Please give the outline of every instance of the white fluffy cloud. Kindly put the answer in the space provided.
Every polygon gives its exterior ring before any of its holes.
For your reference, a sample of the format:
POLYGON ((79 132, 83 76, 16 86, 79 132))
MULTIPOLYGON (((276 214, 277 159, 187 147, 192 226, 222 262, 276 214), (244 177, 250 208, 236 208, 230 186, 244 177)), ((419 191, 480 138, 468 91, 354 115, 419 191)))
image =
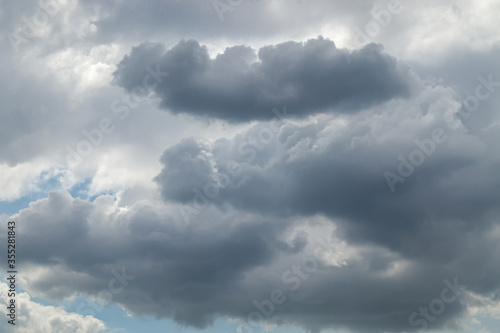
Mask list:
MULTIPOLYGON (((0 321, 0 329, 4 332, 35 333, 65 333, 69 332, 80 333, 94 333, 105 332, 106 326, 102 321, 91 316, 85 316, 75 313, 69 313, 61 307, 56 307, 47 305, 43 305, 33 301, 28 293, 22 292, 17 294, 16 302, 17 310, 15 322, 15 326, 9 324, 5 318, 0 321)), ((12 298, 8 296, 9 291, 9 287, 6 283, 0 282, 0 304, 4 310, 12 298)))

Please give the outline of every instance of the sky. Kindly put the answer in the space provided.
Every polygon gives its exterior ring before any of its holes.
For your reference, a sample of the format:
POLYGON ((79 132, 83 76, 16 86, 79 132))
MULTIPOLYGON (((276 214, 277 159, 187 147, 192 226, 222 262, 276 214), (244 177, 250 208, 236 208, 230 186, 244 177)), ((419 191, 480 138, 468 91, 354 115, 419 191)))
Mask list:
POLYGON ((500 323, 500 112, 500 1, 490 0, 266 0, 0 0, 0 247, 3 252, 0 268, 1 333, 134 333, 143 332, 226 333, 381 333, 388 332, 496 333, 500 323), (8 234, 15 230, 15 284, 7 270, 8 234), (16 307, 15 322, 7 314, 13 300, 16 307))

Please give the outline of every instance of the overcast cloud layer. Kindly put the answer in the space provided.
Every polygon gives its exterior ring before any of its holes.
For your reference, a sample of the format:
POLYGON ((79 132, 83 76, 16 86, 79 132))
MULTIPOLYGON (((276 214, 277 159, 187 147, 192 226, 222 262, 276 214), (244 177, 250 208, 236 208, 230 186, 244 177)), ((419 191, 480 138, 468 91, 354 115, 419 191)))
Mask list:
MULTIPOLYGON (((84 1, 0 2, 0 34, 4 43, 0 53, 0 212, 3 221, 16 221, 18 242, 18 326, 0 321, 1 332, 160 332, 197 329, 201 332, 337 332, 341 333, 434 332, 495 333, 500 320, 500 201, 499 154, 500 52, 500 4, 496 1, 294 1, 84 1)), ((8 284, 1 283, 0 302, 4 308, 10 301, 8 284)), ((6 230, 3 226, 0 247, 6 250, 6 230)))

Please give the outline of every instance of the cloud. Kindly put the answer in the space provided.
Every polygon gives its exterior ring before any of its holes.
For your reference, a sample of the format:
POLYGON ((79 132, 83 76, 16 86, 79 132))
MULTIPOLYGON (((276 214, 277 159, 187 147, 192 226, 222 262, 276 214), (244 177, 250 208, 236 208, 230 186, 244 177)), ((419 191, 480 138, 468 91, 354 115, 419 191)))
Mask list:
MULTIPOLYGON (((107 328, 102 321, 91 316, 83 316, 79 314, 66 312, 62 307, 58 307, 43 305, 33 301, 28 293, 22 292, 17 295, 17 317, 15 322, 15 326, 8 324, 6 318, 0 322, 0 329, 4 332, 35 333, 65 333, 69 332, 82 333, 96 333, 103 332, 107 328)), ((0 285, 0 305, 4 308, 9 304, 11 297, 8 296, 9 286, 2 282, 0 285)))
MULTIPOLYGON (((189 139, 167 149, 161 158, 164 168, 156 178, 165 201, 185 204, 188 219, 204 214, 205 205, 236 210, 292 219, 324 214, 337 223, 339 233, 348 244, 374 244, 395 253, 411 263, 404 272, 432 276, 457 276, 477 293, 487 293, 499 287, 492 277, 499 273, 488 268, 497 256, 490 253, 498 233, 496 215, 500 207, 496 194, 499 184, 495 176, 499 158, 498 153, 485 144, 482 137, 470 134, 461 120, 462 105, 456 93, 451 88, 424 86, 418 95, 409 100, 389 102, 360 114, 345 116, 320 115, 300 122, 288 121, 279 127, 271 123, 261 122, 232 139, 222 139, 209 143, 189 139), (397 174, 403 159, 414 161, 418 151, 422 158, 397 187, 396 192, 392 192, 384 175, 389 169, 397 174), (436 128, 443 132, 444 141, 435 142, 430 140, 436 128), (193 166, 206 166, 202 168, 186 167, 185 158, 193 166), (491 272, 481 277, 476 274, 477 270, 491 272), (182 154, 191 150, 194 154, 182 154), (495 235, 485 240, 486 235, 495 235)), ((403 321, 395 319, 386 329, 402 330, 403 321)), ((446 313, 450 318, 461 313, 459 307, 446 313)), ((372 293, 359 292, 358 297, 363 300, 372 293)), ((331 319, 333 323, 342 323, 342 318, 331 319)), ((305 316, 309 309, 305 306, 300 316, 305 316)), ((368 261, 373 265, 377 260, 371 257, 368 261)), ((316 318, 316 323, 326 319, 316 318)))
MULTIPOLYGON (((222 315, 245 321, 276 287, 285 292, 287 301, 266 319, 269 323, 295 325, 311 330, 338 328, 376 332, 412 331, 420 328, 409 324, 410 315, 440 296, 446 279, 465 285, 472 294, 488 294, 498 288, 498 270, 494 266, 500 234, 494 216, 500 206, 494 195, 498 184, 494 181, 498 156, 477 137, 467 132, 459 116, 462 106, 455 92, 447 87, 423 85, 418 94, 406 100, 394 100, 354 114, 320 115, 297 120, 258 123, 233 138, 211 141, 193 138, 183 140, 167 149, 161 158, 164 168, 156 178, 165 203, 145 200, 122 208, 111 196, 101 196, 92 203, 72 197, 64 191, 56 191, 16 215, 25 244, 24 257, 26 277, 22 283, 29 291, 50 299, 62 299, 75 296, 96 298, 98 291, 106 287, 113 271, 124 270, 135 277, 113 300, 135 315, 147 314, 170 319, 185 325, 205 327, 222 315), (386 170, 398 171, 398 155, 407 156, 419 147, 414 140, 425 141, 438 126, 445 131, 447 141, 435 145, 435 151, 392 193, 383 175, 386 170), (307 257, 314 257, 318 238, 330 235, 336 257, 316 257, 317 269, 302 278, 292 270, 307 265, 307 257), (446 122, 442 116, 450 113, 454 120, 446 122), (51 274, 40 269, 45 266, 51 267, 51 274)), ((433 329, 458 324, 469 308, 468 299, 464 297, 446 306, 446 310, 432 324, 433 329)))
MULTIPOLYGON (((120 275, 128 279, 122 291, 112 295, 112 300, 136 315, 148 314, 163 318, 171 318, 181 324, 203 328, 222 315, 246 321, 258 308, 254 305, 270 299, 272 290, 281 289, 288 301, 276 305, 276 310, 266 319, 269 323, 286 324, 303 327, 307 329, 344 328, 374 332, 412 330, 407 321, 410 314, 440 295, 444 279, 453 280, 453 274, 460 274, 459 284, 485 281, 479 276, 475 280, 465 271, 449 268, 431 261, 406 258, 399 253, 377 245, 344 243, 335 230, 335 223, 320 216, 284 219, 230 210, 222 211, 210 207, 187 224, 171 209, 150 203, 138 203, 126 209, 118 207, 109 195, 100 197, 93 203, 71 198, 66 192, 58 191, 35 203, 14 218, 19 221, 18 232, 23 235, 22 286, 31 293, 52 300, 81 297, 99 300, 99 291, 108 288, 110 280, 120 275)), ((433 325, 437 327, 453 322, 463 314, 466 306, 465 298, 446 306, 447 310, 433 325)), ((480 254, 485 261, 487 253, 477 249, 470 254, 471 259, 480 254)), ((486 242, 491 246, 498 238, 486 242)))
MULTIPOLYGON (((404 3, 401 12, 387 16, 388 1, 242 1, 225 1, 231 8, 219 16, 213 1, 165 0, 108 2, 98 1, 59 1, 59 11, 45 22, 38 0, 4 3, 0 33, 6 46, 0 53, 2 111, 0 125, 0 200, 26 201, 31 191, 40 194, 60 185, 73 191, 56 190, 12 217, 18 222, 21 255, 19 285, 34 296, 56 301, 81 297, 106 305, 117 303, 132 315, 171 319, 182 325, 204 328, 223 317, 245 322, 261 315, 267 324, 300 327, 311 332, 333 329, 361 332, 400 332, 420 329, 409 321, 411 315, 439 302, 447 279, 467 286, 467 292, 445 307, 443 313, 428 323, 430 329, 469 329, 464 321, 469 316, 498 318, 499 189, 497 144, 500 133, 493 125, 499 122, 498 3, 437 0, 404 3), (111 118, 117 130, 105 136, 79 167, 64 166, 66 144, 74 148, 105 118, 111 118), (36 14, 41 26, 15 52, 8 41, 12 31, 25 38, 36 14), (478 110, 470 112, 463 99, 478 94, 478 110), (287 300, 269 305, 275 290, 281 290, 287 300), (152 93, 134 103, 146 81, 152 93), (282 113, 285 106, 290 116, 273 120, 275 107, 282 113), (364 41, 377 43, 359 48, 359 31, 365 31, 364 41), (102 290, 112 292, 111 299, 103 300, 102 290), (398 177, 388 184, 387 171, 398 177), (490 85, 477 88, 485 79, 490 85)), ((106 328, 101 320, 34 303, 27 293, 19 296, 26 308, 20 312, 20 331, 99 331, 106 328)), ((474 330, 495 331, 495 326, 480 328, 477 319, 474 330)), ((0 330, 9 329, 3 321, 0 330)))
POLYGON ((111 42, 117 39, 124 41, 151 40, 177 40, 179 36, 191 36, 197 39, 240 39, 242 35, 249 39, 274 37, 289 33, 315 35, 324 25, 333 21, 352 22, 353 18, 370 10, 374 1, 345 1, 333 2, 325 0, 318 1, 312 6, 300 1, 295 0, 274 2, 256 1, 208 1, 201 3, 195 0, 149 0, 148 2, 104 3, 97 1, 88 1, 80 5, 84 18, 92 17, 91 23, 95 25, 97 31, 88 38, 96 42, 111 42), (148 17, 147 22, 136 15, 140 10, 143 17, 148 17), (318 12, 317 7, 323 9, 318 12), (311 17, 316 17, 312 22, 311 17))
POLYGON ((486 146, 481 137, 469 134, 460 120, 461 103, 454 91, 443 87, 425 87, 418 96, 406 101, 394 101, 353 116, 319 116, 302 123, 285 123, 278 129, 274 123, 260 123, 231 140, 223 139, 210 143, 188 139, 167 149, 161 158, 164 168, 156 178, 164 199, 193 206, 203 206, 203 200, 219 206, 230 205, 234 208, 280 216, 306 215, 323 213, 333 218, 346 219, 346 231, 367 241, 376 241, 399 251, 410 251, 414 255, 421 255, 423 250, 408 246, 406 238, 398 238, 425 227, 429 221, 461 221, 469 225, 489 225, 493 221, 488 217, 499 205, 494 195, 497 184, 494 176, 498 155, 486 146), (410 173, 393 184, 388 183, 386 171, 398 175, 402 159, 416 161, 410 173), (436 130, 443 135, 438 144, 430 139, 436 130), (236 164, 239 170, 236 174, 228 171, 230 163, 236 164), (457 201, 461 203, 459 207, 452 208, 457 201), (450 114, 454 121, 446 122, 450 114))
POLYGON ((271 110, 277 106, 286 105, 293 106, 294 115, 301 116, 323 112, 351 112, 398 97, 408 97, 412 86, 412 76, 409 69, 382 51, 382 46, 372 44, 351 53, 337 48, 332 41, 320 37, 303 43, 289 42, 261 48, 257 54, 251 48, 243 46, 232 46, 211 60, 206 47, 193 40, 182 41, 164 53, 162 44, 144 43, 132 49, 131 53, 123 58, 114 74, 116 83, 129 91, 143 84, 145 77, 151 76, 152 69, 170 74, 159 84, 152 84, 152 89, 161 100, 160 106, 174 113, 184 113, 205 117, 222 119, 233 122, 272 118, 271 110))
MULTIPOLYGON (((33 264, 51 265, 53 273, 37 273, 36 266, 32 268, 32 274, 26 274, 24 285, 51 299, 75 296, 79 294, 94 295, 108 283, 113 268, 120 271, 122 265, 131 274, 140 277, 141 283, 130 282, 126 292, 115 296, 117 300, 136 313, 147 313, 165 317, 174 317, 177 321, 202 327, 215 318, 215 312, 203 309, 211 307, 211 302, 217 302, 236 290, 230 292, 245 270, 267 263, 273 256, 277 245, 285 252, 287 248, 273 238, 279 227, 264 220, 257 223, 251 219, 233 221, 234 215, 218 216, 208 224, 195 224, 188 226, 175 225, 172 217, 160 207, 135 205, 128 211, 122 211, 113 206, 109 196, 100 197, 94 204, 71 198, 66 192, 52 192, 47 199, 34 204, 20 215, 19 219, 32 226, 25 229, 19 225, 19 233, 23 232, 26 241, 32 244, 26 250, 30 255, 25 258, 26 270, 33 264), (41 224, 55 232, 50 238, 38 237, 41 230, 34 225, 35 219, 42 219, 41 224), (52 218, 56 218, 51 225, 47 224, 52 218), (72 272, 79 272, 77 280, 72 272), (45 251, 32 251, 45 247, 45 251), (48 243, 60 245, 48 247, 48 243)), ((230 308, 228 303, 223 308, 230 308)))

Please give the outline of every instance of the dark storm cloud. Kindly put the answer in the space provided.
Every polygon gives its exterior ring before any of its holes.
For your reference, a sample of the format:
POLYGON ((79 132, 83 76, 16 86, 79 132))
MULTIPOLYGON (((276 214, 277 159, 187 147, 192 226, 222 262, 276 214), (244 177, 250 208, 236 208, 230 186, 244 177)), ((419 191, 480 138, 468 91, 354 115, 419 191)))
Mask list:
MULTIPOLYGON (((33 204, 17 216, 19 232, 23 234, 23 269, 28 270, 35 265, 50 265, 51 271, 38 276, 27 285, 28 289, 50 299, 58 299, 76 293, 95 296, 99 290, 106 288, 114 270, 119 272, 125 266, 125 275, 136 278, 129 280, 123 292, 113 295, 113 299, 135 314, 145 314, 174 319, 177 323, 204 328, 221 315, 247 319, 248 315, 256 310, 254 301, 261 302, 269 298, 269 293, 276 288, 282 289, 289 300, 269 318, 270 322, 294 324, 309 329, 336 327, 367 330, 374 332, 412 330, 408 323, 408 315, 437 296, 443 287, 442 280, 457 273, 437 265, 418 263, 410 271, 383 278, 379 276, 389 269, 389 262, 399 256, 377 248, 362 252, 362 259, 355 259, 345 268, 321 266, 310 278, 302 281, 299 288, 295 290, 297 275, 288 273, 288 280, 283 280, 283 275, 294 264, 302 264, 304 239, 295 239, 293 248, 280 241, 282 232, 294 222, 237 212, 225 213, 209 210, 187 227, 175 223, 164 209, 148 205, 135 205, 126 212, 119 212, 110 208, 110 201, 104 197, 93 203, 71 198, 66 192, 52 192, 48 198, 33 204)), ((464 311, 462 302, 458 301, 447 307, 447 312, 433 324, 438 327, 464 311)), ((308 236, 307 243, 315 241, 308 236)))
MULTIPOLYGON (((349 122, 349 130, 329 130, 329 120, 305 126, 289 125, 282 127, 280 133, 268 145, 258 141, 259 135, 269 126, 260 124, 231 141, 225 140, 216 141, 212 146, 204 142, 186 141, 168 149, 161 159, 165 166, 157 179, 165 199, 192 205, 196 196, 198 201, 202 192, 206 200, 217 205, 229 204, 238 209, 263 212, 274 215, 313 215, 319 213, 346 220, 345 229, 357 240, 374 241, 410 256, 426 256, 436 249, 431 246, 415 247, 408 243, 408 237, 427 237, 424 230, 430 228, 446 242, 446 226, 464 223, 460 228, 464 231, 487 227, 491 221, 487 218, 500 204, 496 189, 499 185, 496 175, 497 162, 477 138, 448 127, 442 120, 437 118, 430 124, 413 123, 412 132, 402 137, 397 126, 376 121, 356 124, 361 117, 349 122), (434 153, 403 182, 395 185, 396 191, 392 193, 384 174, 388 169, 397 173, 399 165, 398 154, 408 159, 411 152, 419 148, 413 140, 427 141, 434 128, 442 128, 447 142, 434 144, 434 153), (234 176, 226 171, 228 163, 237 163, 241 171, 234 176), (392 139, 384 145, 376 144, 382 135, 392 139), (382 126, 378 134, 371 133, 370 126, 382 126), (215 183, 220 189, 212 199, 215 183), (464 149, 456 150, 455 145, 461 145, 464 149), (184 146, 190 142, 190 150, 184 146), (219 181, 228 178, 229 182, 219 181)), ((460 249, 451 241, 452 251, 440 251, 436 257, 454 256, 460 249)), ((414 113, 403 110, 409 103, 394 111, 403 119, 414 113)))
MULTIPOLYGON (((137 313, 148 313, 163 317, 172 317, 180 323, 202 327, 213 321, 220 311, 229 311, 238 297, 239 282, 244 279, 244 272, 268 263, 277 254, 295 253, 305 246, 303 239, 296 239, 291 246, 278 239, 279 232, 285 228, 284 222, 277 219, 272 221, 258 216, 233 214, 208 214, 189 226, 177 224, 165 209, 148 205, 136 205, 124 214, 107 214, 102 210, 112 202, 111 198, 101 197, 94 203, 72 198, 66 191, 50 192, 49 198, 33 204, 19 215, 19 221, 23 221, 24 226, 18 225, 28 245, 24 249, 24 264, 61 265, 70 271, 89 274, 88 278, 81 278, 73 284, 63 276, 57 276, 57 286, 51 285, 51 281, 42 277, 34 282, 32 287, 41 291, 48 298, 58 298, 73 292, 95 293, 107 283, 112 267, 123 265, 129 274, 139 276, 142 282, 136 284, 130 283, 129 289, 132 296, 137 292, 141 297, 130 302, 124 298, 127 307, 137 313)), ((244 304, 243 299, 237 302, 244 304)))
MULTIPOLYGON (((419 96, 407 101, 392 101, 365 115, 357 114, 342 118, 324 115, 301 124, 284 123, 265 145, 258 135, 272 126, 263 121, 233 139, 222 139, 212 143, 197 139, 186 139, 168 149, 160 159, 166 168, 156 177, 164 199, 190 205, 197 187, 203 194, 206 182, 219 182, 219 193, 209 200, 211 204, 185 221, 170 209, 153 203, 137 203, 124 210, 113 206, 113 198, 104 196, 91 203, 72 198, 66 192, 54 192, 46 199, 33 204, 16 217, 25 244, 23 257, 27 267, 50 264, 55 268, 88 275, 75 282, 71 276, 40 275, 29 287, 39 294, 52 299, 78 292, 91 296, 107 285, 112 268, 126 267, 127 273, 137 278, 113 299, 135 314, 146 314, 169 318, 186 325, 205 327, 222 315, 244 319, 256 309, 253 301, 265 301, 275 287, 284 290, 287 300, 267 319, 273 323, 298 325, 312 331, 328 328, 347 328, 355 331, 378 332, 416 331, 421 325, 410 325, 409 316, 440 296, 446 280, 457 283, 482 296, 498 289, 498 232, 495 217, 500 207, 497 176, 498 154, 483 145, 481 139, 443 121, 440 105, 455 95, 443 87, 425 88, 419 96), (318 261, 318 269, 293 290, 297 276, 286 273, 294 264, 302 265, 308 246, 314 248, 315 239, 310 235, 298 234, 289 242, 284 241, 292 228, 315 225, 304 221, 319 215, 328 215, 338 227, 337 234, 358 252, 342 266, 334 266, 318 261), (383 175, 386 170, 398 170, 398 154, 406 156, 417 147, 413 139, 424 140, 437 126, 444 129, 447 137, 415 172, 391 192, 383 175), (222 177, 229 161, 239 165, 239 171, 222 177)), ((428 325, 433 328, 456 326, 470 304, 466 296, 446 305, 446 310, 428 325)))
POLYGON ((161 177, 163 182, 169 185, 163 188, 165 197, 171 196, 177 198, 182 198, 183 202, 192 198, 193 194, 191 189, 196 185, 208 183, 214 180, 215 173, 213 169, 215 162, 210 151, 211 147, 208 143, 191 138, 182 140, 179 144, 166 151, 161 160, 169 166, 164 168, 161 177), (184 178, 187 174, 191 178, 184 178), (186 181, 191 183, 186 185, 186 181))
MULTIPOLYGON (((304 265, 304 244, 312 245, 315 240, 312 236, 297 236, 291 246, 281 240, 285 231, 298 223, 291 219, 267 218, 257 214, 209 209, 187 226, 176 222, 166 209, 148 204, 137 204, 124 211, 113 208, 111 197, 102 197, 91 203, 73 198, 64 191, 51 193, 47 199, 36 202, 17 216, 19 233, 23 235, 23 270, 50 264, 51 270, 41 275, 33 273, 33 281, 27 284, 28 290, 51 299, 58 299, 76 293, 95 296, 99 290, 107 287, 113 270, 120 272, 125 266, 125 276, 136 277, 129 280, 123 291, 113 295, 113 299, 137 315, 145 314, 174 319, 177 323, 204 328, 221 315, 245 319, 256 310, 254 303, 269 299, 271 290, 278 288, 284 291, 287 301, 277 307, 268 321, 278 323, 293 324, 311 330, 327 328, 345 328, 374 332, 395 332, 416 330, 408 322, 409 315, 441 294, 444 278, 452 282, 455 274, 466 272, 424 260, 414 261, 405 269, 395 273, 390 273, 393 262, 401 259, 400 255, 378 247, 366 247, 344 267, 336 267, 319 264, 318 269, 301 280, 298 275, 289 273, 292 265, 304 265)), ((445 312, 433 323, 433 327, 439 327, 453 320, 465 310, 465 298, 448 305, 445 312)), ((489 258, 485 245, 470 251, 469 256, 489 258)))
MULTIPOLYGON (((478 75, 500 81, 496 67, 498 48, 483 52, 456 50, 429 66, 427 35, 411 30, 413 20, 434 18, 431 3, 405 4, 405 17, 380 33, 387 41, 396 35, 408 52, 424 56, 418 72, 438 76, 428 88, 404 66, 374 43, 353 52, 338 48, 328 39, 318 38, 302 43, 288 42, 255 50, 246 46, 232 46, 214 58, 195 40, 184 40, 168 50, 165 46, 186 36, 218 46, 222 40, 261 46, 255 35, 275 40, 278 34, 288 31, 285 40, 328 30, 349 15, 355 23, 344 25, 348 31, 375 21, 370 12, 374 1, 246 1, 225 14, 221 22, 211 0, 198 4, 196 0, 92 1, 67 4, 75 9, 74 14, 60 13, 47 23, 47 36, 33 38, 24 47, 42 47, 42 54, 82 43, 88 53, 99 43, 113 42, 104 52, 108 58, 145 40, 160 40, 166 43, 140 43, 119 63, 114 82, 132 93, 144 86, 145 77, 161 73, 161 84, 152 88, 163 108, 171 112, 236 122, 264 120, 233 138, 211 141, 189 137, 166 149, 160 159, 162 170, 155 178, 161 197, 146 201, 141 192, 131 188, 127 176, 119 178, 131 198, 119 192, 119 204, 107 195, 90 202, 73 197, 64 191, 56 191, 17 214, 22 287, 37 296, 58 300, 73 296, 96 296, 122 268, 134 278, 112 299, 133 314, 173 319, 179 324, 202 328, 225 316, 245 320, 257 309, 254 303, 270 299, 272 289, 283 289, 286 299, 267 320, 271 323, 300 326, 312 333, 331 328, 359 332, 414 332, 421 326, 409 324, 410 315, 441 297, 445 279, 467 286, 468 290, 485 297, 500 287, 498 216, 500 212, 498 130, 480 130, 497 118, 498 90, 466 119, 455 113, 455 123, 443 121, 443 115, 463 109, 459 95, 474 94, 478 75), (286 273, 314 252, 316 238, 304 232, 319 225, 330 231, 335 224, 337 237, 347 245, 341 266, 317 259, 318 268, 306 278, 286 273), (436 128, 441 128, 446 139, 435 146, 425 161, 391 191, 384 175, 388 170, 398 175, 399 155, 408 160, 411 152, 423 149, 414 140, 426 143, 436 128), (276 115, 271 110, 285 105, 295 120, 278 124, 265 122, 276 115), (88 26, 80 41, 73 40, 73 23, 82 19, 88 26), (414 37, 425 39, 421 47, 413 45, 414 37), (424 14, 416 13, 413 6, 424 6, 424 14), (457 91, 439 86, 434 82, 443 82, 457 91)), ((19 163, 40 155, 88 127, 87 119, 99 118, 111 108, 107 88, 98 87, 100 94, 83 94, 87 104, 76 112, 68 112, 80 99, 60 87, 78 85, 76 80, 61 83, 52 76, 37 77, 39 61, 12 63, 4 56, 0 71, 5 78, 0 95, 4 101, 0 137, 0 162, 19 163)), ((125 162, 144 158, 125 148, 132 137, 141 147, 172 142, 171 120, 141 123, 135 119, 148 119, 148 108, 141 109, 114 142, 112 151, 126 156, 125 162), (147 141, 133 135, 146 131, 158 139, 147 141)), ((455 329, 475 304, 462 294, 428 325, 430 329, 455 329)), ((6 4, 2 23, 14 32, 25 15, 30 17, 40 6, 32 0, 6 4)), ((108 182, 100 176, 101 168, 109 170, 116 155, 109 153, 96 162, 95 184, 108 182)), ((0 247, 7 248, 3 237, 0 247)))
MULTIPOLYGON (((498 288, 498 266, 491 266, 498 256, 489 250, 498 246, 487 240, 482 244, 481 239, 494 231, 498 223, 494 217, 500 210, 499 183, 497 175, 499 154, 484 144, 482 137, 468 134, 464 127, 443 121, 443 113, 454 107, 453 103, 441 105, 451 91, 439 88, 428 88, 419 98, 411 101, 384 105, 385 111, 376 112, 370 117, 358 115, 339 123, 339 118, 320 117, 317 122, 305 125, 285 124, 272 140, 259 141, 259 135, 271 128, 271 124, 261 123, 231 140, 220 140, 210 144, 189 140, 203 154, 191 155, 190 163, 197 166, 206 162, 205 156, 211 156, 212 165, 202 176, 211 180, 193 186, 193 182, 175 182, 174 191, 169 191, 169 180, 174 173, 179 179, 194 179, 193 168, 176 169, 176 164, 181 155, 176 153, 183 143, 168 149, 161 160, 166 166, 156 179, 166 200, 180 202, 196 209, 194 198, 199 200, 201 192, 210 204, 223 208, 229 205, 238 210, 261 213, 271 216, 294 218, 324 213, 340 224, 339 232, 352 244, 375 244, 395 252, 416 265, 402 273, 433 277, 435 282, 439 276, 457 276, 475 292, 488 294, 498 288), (411 153, 419 149, 426 160, 392 192, 384 176, 387 169, 397 173, 400 162, 398 156, 408 159, 411 153), (426 157, 421 147, 423 141, 428 145, 434 129, 442 129, 445 141, 426 146, 433 151, 426 157), (237 163, 240 171, 233 175, 224 172, 227 163, 237 163), (218 184, 219 193, 210 198, 211 191, 204 191, 209 183, 218 184), (226 176, 231 180, 223 184, 216 182, 226 176), (184 194, 191 190, 191 197, 186 198, 184 194)), ((366 314, 375 312, 375 304, 396 315, 386 322, 369 323, 374 332, 380 329, 399 331, 413 329, 405 326, 406 302, 424 303, 437 286, 418 286, 420 291, 406 297, 404 302, 399 293, 381 286, 386 283, 378 280, 376 289, 383 293, 375 297, 376 292, 360 291, 354 297, 366 306, 366 314)), ((312 326, 323 321, 358 329, 367 329, 361 324, 363 315, 355 315, 357 323, 349 322, 348 315, 326 301, 317 307, 303 305, 298 313, 312 326), (339 311, 344 315, 331 315, 339 311)), ((442 323, 461 313, 460 304, 454 304, 447 311, 442 323)), ((397 284, 408 282, 404 276, 392 281, 397 284)), ((366 258, 375 269, 377 258, 366 258)), ((340 289, 342 294, 350 284, 346 282, 340 289)), ((317 282, 318 289, 331 290, 317 282)), ((399 290, 408 290, 413 287, 407 286, 399 290)), ((349 270, 346 274, 357 274, 349 270)), ((302 298, 301 304, 308 303, 302 298)))
POLYGON ((332 41, 320 37, 303 43, 289 42, 261 48, 256 55, 250 47, 238 46, 227 48, 224 53, 211 59, 206 48, 194 40, 182 41, 161 55, 162 45, 147 43, 135 47, 119 64, 115 76, 115 82, 130 91, 137 86, 142 86, 144 77, 154 68, 170 73, 161 84, 154 86, 153 90, 161 99, 161 107, 175 113, 185 113, 200 116, 218 118, 234 122, 256 119, 268 119, 272 117, 271 108, 282 105, 293 105, 297 117, 325 111, 351 112, 398 97, 409 97, 412 83, 412 76, 408 68, 400 64, 392 57, 382 52, 382 46, 372 44, 351 53, 337 48, 332 41))

